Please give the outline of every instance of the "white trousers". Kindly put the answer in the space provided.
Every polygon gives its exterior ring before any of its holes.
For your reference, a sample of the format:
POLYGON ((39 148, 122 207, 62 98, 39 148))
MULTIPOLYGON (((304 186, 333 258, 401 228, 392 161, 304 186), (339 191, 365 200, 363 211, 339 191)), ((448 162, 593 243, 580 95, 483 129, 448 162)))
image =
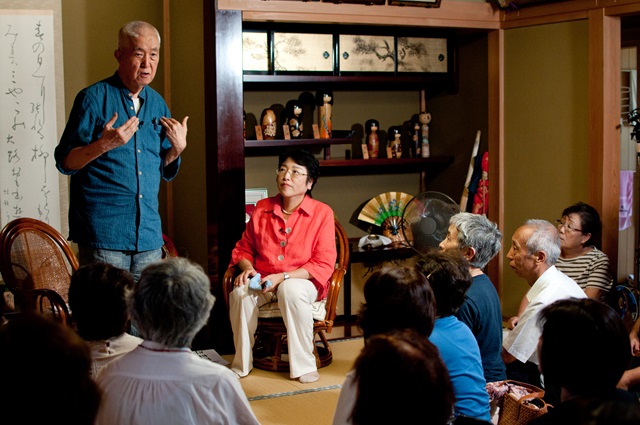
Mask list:
MULTIPOLYGON (((317 370, 314 352, 314 344, 312 306, 318 295, 317 290, 310 280, 291 278, 281 283, 277 289, 278 306, 287 329, 287 335, 290 371, 291 378, 297 378, 303 375, 317 370)), ((232 364, 232 368, 239 376, 246 376, 253 367, 253 348, 255 341, 254 335, 257 327, 259 307, 273 301, 272 293, 265 294, 259 291, 250 290, 249 286, 245 284, 234 289, 229 296, 230 320, 234 336, 235 354, 232 364)))

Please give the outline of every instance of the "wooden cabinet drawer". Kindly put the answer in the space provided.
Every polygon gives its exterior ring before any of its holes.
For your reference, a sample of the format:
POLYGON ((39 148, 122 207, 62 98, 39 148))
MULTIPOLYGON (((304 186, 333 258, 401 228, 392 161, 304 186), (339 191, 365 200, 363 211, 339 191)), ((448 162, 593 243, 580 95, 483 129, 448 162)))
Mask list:
POLYGON ((404 37, 397 37, 397 47, 398 73, 433 72, 439 72, 446 73, 448 70, 448 61, 447 40, 443 38, 426 38, 404 37))
POLYGON ((341 72, 395 72, 395 59, 394 36, 388 36, 346 35, 340 34, 339 39, 339 68, 341 72))
POLYGON ((333 34, 294 33, 278 32, 274 32, 274 71, 317 71, 332 72, 334 67, 333 48, 333 34))

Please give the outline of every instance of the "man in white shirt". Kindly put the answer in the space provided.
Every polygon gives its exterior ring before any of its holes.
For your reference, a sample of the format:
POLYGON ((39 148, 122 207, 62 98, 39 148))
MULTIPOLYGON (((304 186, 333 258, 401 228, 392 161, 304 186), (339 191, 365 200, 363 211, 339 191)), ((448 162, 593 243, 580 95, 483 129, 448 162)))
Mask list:
POLYGON ((528 220, 525 224, 517 229, 512 238, 512 245, 507 255, 510 266, 518 276, 526 280, 531 287, 525 297, 528 304, 513 329, 504 337, 502 355, 507 368, 507 378, 528 382, 535 385, 540 385, 538 367, 537 346, 541 331, 537 325, 537 315, 541 309, 559 299, 572 298, 586 298, 585 292, 575 282, 557 269, 555 265, 560 253, 560 239, 556 227, 544 220, 528 220))

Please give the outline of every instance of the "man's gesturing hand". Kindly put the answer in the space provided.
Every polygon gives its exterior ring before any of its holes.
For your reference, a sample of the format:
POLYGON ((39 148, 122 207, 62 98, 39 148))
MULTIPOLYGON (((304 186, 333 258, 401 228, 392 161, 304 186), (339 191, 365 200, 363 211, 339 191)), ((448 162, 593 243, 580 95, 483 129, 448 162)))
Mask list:
POLYGON ((104 152, 109 151, 115 148, 123 145, 128 142, 138 129, 139 124, 139 120, 137 116, 129 118, 122 126, 115 128, 113 127, 119 114, 115 113, 114 114, 110 121, 104 126, 104 130, 100 139, 100 143, 104 150, 104 152))
POLYGON ((187 142, 187 122, 189 117, 185 116, 181 122, 173 118, 162 117, 160 121, 166 132, 166 137, 172 145, 172 147, 167 153, 165 157, 165 165, 167 165, 174 161, 182 152, 186 148, 187 142))

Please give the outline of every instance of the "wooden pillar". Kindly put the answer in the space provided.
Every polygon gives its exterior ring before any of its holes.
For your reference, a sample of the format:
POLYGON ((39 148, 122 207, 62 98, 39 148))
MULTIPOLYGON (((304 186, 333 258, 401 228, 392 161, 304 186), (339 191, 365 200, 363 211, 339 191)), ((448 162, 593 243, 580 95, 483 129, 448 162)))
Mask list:
MULTIPOLYGON (((164 65, 164 78, 163 83, 164 99, 170 110, 172 106, 171 101, 171 62, 170 33, 170 0, 163 0, 163 24, 162 37, 163 51, 162 53, 164 65)), ((175 235, 173 196, 173 187, 172 182, 165 182, 166 210, 166 219, 165 223, 166 233, 172 241, 175 235)))
MULTIPOLYGON (((489 169, 489 189, 490 197, 488 218, 496 223, 503 232, 505 228, 504 209, 504 29, 489 31, 488 36, 488 135, 489 169)), ((488 265, 488 275, 496 288, 502 296, 502 273, 504 265, 504 251, 508 249, 509 235, 503 235, 503 249, 488 265)))
POLYGON ((212 326, 209 333, 213 346, 222 352, 232 352, 231 335, 227 310, 221 292, 220 283, 229 262, 232 249, 244 229, 244 191, 245 187, 243 125, 242 64, 242 13, 236 10, 218 10, 217 1, 204 0, 205 109, 207 198, 206 202, 208 231, 208 269, 212 284, 212 290, 217 300, 211 315, 212 326))
POLYGON ((618 248, 620 150, 619 144, 620 134, 620 62, 621 40, 620 18, 616 16, 606 16, 604 9, 594 9, 589 12, 589 154, 589 202, 600 212, 603 226, 602 249, 608 256, 614 270, 617 264, 618 248))

